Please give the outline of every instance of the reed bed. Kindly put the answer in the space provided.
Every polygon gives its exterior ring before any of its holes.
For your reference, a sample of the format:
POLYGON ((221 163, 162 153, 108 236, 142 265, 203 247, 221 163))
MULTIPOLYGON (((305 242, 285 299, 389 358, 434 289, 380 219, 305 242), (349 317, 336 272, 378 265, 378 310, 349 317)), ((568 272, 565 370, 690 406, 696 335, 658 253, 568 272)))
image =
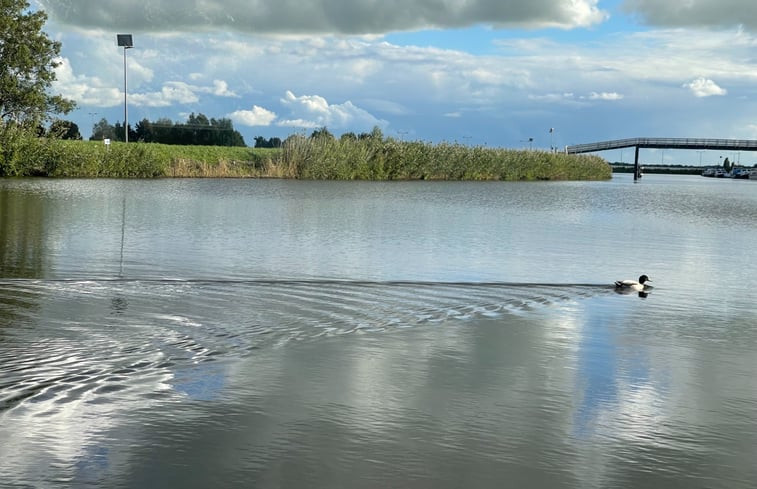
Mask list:
POLYGON ((97 177, 120 178, 191 177, 230 177, 351 180, 596 180, 612 178, 611 168, 603 159, 593 156, 467 146, 455 143, 404 142, 392 138, 374 137, 355 139, 295 136, 288 138, 281 149, 207 146, 181 146, 141 143, 113 143, 107 147, 102 142, 68 141, 32 137, 24 134, 0 134, 0 176, 97 177))
POLYGON ((309 179, 367 180, 599 180, 611 178, 611 169, 605 160, 596 156, 586 155, 570 155, 558 153, 467 146, 455 143, 404 142, 392 139, 339 140, 332 138, 301 138, 289 138, 284 146, 280 160, 281 172, 285 177, 309 179))

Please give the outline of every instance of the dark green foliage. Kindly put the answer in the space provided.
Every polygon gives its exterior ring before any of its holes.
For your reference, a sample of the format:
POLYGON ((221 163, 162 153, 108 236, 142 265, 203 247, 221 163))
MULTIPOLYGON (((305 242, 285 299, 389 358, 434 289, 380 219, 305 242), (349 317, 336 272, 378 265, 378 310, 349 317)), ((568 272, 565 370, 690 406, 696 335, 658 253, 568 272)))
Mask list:
MULTIPOLYGON (((186 123, 175 123, 165 117, 156 121, 142 120, 133 128, 129 125, 129 142, 146 142, 176 145, 226 146, 246 146, 242 135, 234 129, 232 121, 226 118, 218 119, 213 118, 209 119, 203 114, 196 115, 192 112, 186 123)), ((109 128, 113 128, 111 139, 115 141, 124 141, 124 131, 123 126, 119 121, 111 127, 104 118, 93 127, 93 135, 91 139, 100 140, 109 128)))
POLYGON ((71 121, 61 120, 54 120, 47 134, 51 137, 69 140, 81 140, 82 138, 77 124, 71 121))
POLYGON ((55 78, 55 68, 60 64, 56 60, 61 47, 60 43, 50 40, 42 30, 47 17, 43 11, 29 12, 29 2, 23 0, 0 0, 0 125, 9 123, 34 124, 49 117, 53 113, 69 113, 74 107, 75 103, 58 95, 51 95, 47 92, 55 78))
POLYGON ((313 131, 311 135, 311 139, 318 139, 322 138, 329 139, 334 139, 333 135, 326 127, 322 127, 313 131))
POLYGON ((254 138, 255 142, 254 148, 281 148, 282 144, 281 139, 277 137, 273 137, 269 139, 265 139, 264 137, 259 136, 254 138))
POLYGON ((101 141, 107 139, 115 140, 115 127, 109 124, 107 120, 104 118, 97 123, 93 126, 92 134, 90 138, 91 142, 93 140, 101 141))

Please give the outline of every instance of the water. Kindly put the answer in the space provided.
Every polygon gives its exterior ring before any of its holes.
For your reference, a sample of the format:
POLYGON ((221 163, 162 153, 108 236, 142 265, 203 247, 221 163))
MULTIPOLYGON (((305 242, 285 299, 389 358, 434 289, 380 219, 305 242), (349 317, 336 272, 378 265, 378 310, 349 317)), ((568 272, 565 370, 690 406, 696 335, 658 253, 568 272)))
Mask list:
POLYGON ((757 482, 757 304, 754 275, 757 211, 756 182, 648 175, 637 185, 621 174, 609 182, 513 183, 402 182, 398 183, 310 182, 250 180, 0 180, 0 487, 542 487, 549 488, 621 487, 752 488, 757 482), (646 298, 616 294, 609 283, 648 273, 656 286, 646 298))

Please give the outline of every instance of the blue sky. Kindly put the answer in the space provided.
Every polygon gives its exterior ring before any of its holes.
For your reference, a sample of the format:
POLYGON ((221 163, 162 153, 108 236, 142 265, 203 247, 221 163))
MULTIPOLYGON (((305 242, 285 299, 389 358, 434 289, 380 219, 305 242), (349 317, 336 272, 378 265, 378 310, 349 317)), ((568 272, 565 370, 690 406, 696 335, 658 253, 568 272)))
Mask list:
MULTIPOLYGON (((56 91, 78 102, 78 110, 66 117, 77 122, 86 138, 94 122, 104 117, 112 123, 123 120, 123 51, 116 46, 116 33, 133 33, 135 48, 129 51, 129 121, 164 118, 182 122, 192 112, 231 119, 250 145, 256 136, 282 137, 324 126, 336 134, 368 131, 375 125, 392 137, 504 147, 525 147, 531 137, 536 148, 632 137, 704 137, 757 139, 757 3, 752 0, 380 0, 187 0, 150 0, 140 3, 106 0, 31 0, 32 8, 45 10, 50 17, 45 31, 63 44, 56 91)), ((699 153, 649 150, 641 158, 651 163, 699 163, 699 153)), ((603 155, 611 160, 629 160, 630 155, 616 151, 603 155)), ((720 153, 705 153, 702 163, 719 161, 720 153)), ((729 156, 752 165, 750 154, 729 156)))

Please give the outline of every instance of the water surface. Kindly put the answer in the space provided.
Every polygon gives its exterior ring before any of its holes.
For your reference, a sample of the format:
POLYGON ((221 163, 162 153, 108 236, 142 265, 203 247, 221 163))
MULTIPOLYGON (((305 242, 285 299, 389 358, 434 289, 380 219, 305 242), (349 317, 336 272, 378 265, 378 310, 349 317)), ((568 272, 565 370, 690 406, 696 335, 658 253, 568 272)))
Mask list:
POLYGON ((0 180, 0 475, 1 487, 502 487, 753 487, 757 479, 757 315, 752 264, 757 233, 757 182, 649 175, 639 185, 622 175, 609 182, 511 183, 409 182, 382 183, 243 180, 0 180), (648 273, 656 286, 646 298, 614 293, 611 282, 648 273))

